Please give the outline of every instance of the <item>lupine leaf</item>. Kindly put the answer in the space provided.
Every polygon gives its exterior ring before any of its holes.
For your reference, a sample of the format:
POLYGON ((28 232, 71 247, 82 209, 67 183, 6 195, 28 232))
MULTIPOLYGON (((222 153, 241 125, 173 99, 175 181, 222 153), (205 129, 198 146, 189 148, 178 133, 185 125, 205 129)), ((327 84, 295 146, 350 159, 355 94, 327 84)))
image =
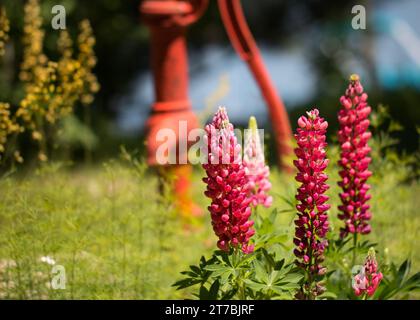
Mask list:
POLYGON ((217 299, 218 293, 220 286, 219 280, 215 280, 213 284, 211 286, 209 290, 209 298, 213 300, 217 299))

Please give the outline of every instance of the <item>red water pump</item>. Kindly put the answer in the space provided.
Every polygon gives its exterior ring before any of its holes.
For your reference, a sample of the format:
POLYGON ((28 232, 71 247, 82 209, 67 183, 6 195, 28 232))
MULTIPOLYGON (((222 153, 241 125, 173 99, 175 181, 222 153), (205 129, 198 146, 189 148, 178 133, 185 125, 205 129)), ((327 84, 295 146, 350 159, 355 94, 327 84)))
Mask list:
MULTIPOLYGON (((156 157, 156 152, 160 144, 156 136, 159 130, 163 128, 172 129, 177 135, 177 145, 172 147, 177 148, 179 141, 188 141, 187 136, 181 136, 178 126, 180 121, 187 121, 187 132, 199 126, 196 116, 192 111, 188 93, 188 59, 186 41, 186 31, 188 26, 198 20, 206 11, 209 0, 144 0, 139 7, 143 21, 149 26, 151 37, 151 63, 154 79, 155 101, 152 107, 152 112, 147 124, 147 136, 148 164, 157 166, 156 157)), ((292 134, 286 110, 270 78, 261 56, 260 52, 250 31, 244 16, 240 0, 217 0, 223 23, 232 44, 238 54, 248 65, 259 87, 268 107, 277 149, 277 158, 282 169, 291 170, 285 159, 292 153, 291 142, 292 134)), ((196 211, 189 195, 189 189, 191 169, 190 165, 169 165, 161 170, 173 173, 175 177, 175 192, 179 201, 181 211, 188 215, 196 211)), ((178 154, 179 158, 187 156, 178 154)))

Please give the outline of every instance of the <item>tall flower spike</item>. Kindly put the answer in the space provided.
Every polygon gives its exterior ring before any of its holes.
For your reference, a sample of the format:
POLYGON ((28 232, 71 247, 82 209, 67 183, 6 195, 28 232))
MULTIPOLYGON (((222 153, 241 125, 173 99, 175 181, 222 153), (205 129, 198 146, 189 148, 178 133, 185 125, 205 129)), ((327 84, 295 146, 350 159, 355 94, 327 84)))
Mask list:
POLYGON ((371 219, 370 207, 367 201, 372 197, 367 193, 370 187, 366 182, 372 173, 368 169, 371 158, 367 156, 371 150, 368 144, 371 134, 368 129, 370 123, 368 119, 371 109, 367 103, 367 94, 363 92, 363 88, 360 83, 358 75, 353 74, 350 78, 350 83, 344 95, 339 99, 342 107, 338 114, 338 119, 340 126, 338 134, 338 139, 341 146, 341 156, 339 162, 339 166, 343 169, 339 172, 341 179, 339 185, 343 191, 340 195, 342 204, 337 208, 342 212, 337 216, 345 222, 345 226, 340 229, 340 236, 344 239, 349 233, 356 234, 354 233, 366 234, 370 232, 371 228, 367 221, 371 219))
POLYGON ((204 194, 211 199, 211 204, 208 208, 211 214, 212 224, 214 232, 219 239, 217 245, 221 250, 228 251, 231 247, 239 248, 245 253, 250 253, 254 250, 254 245, 249 245, 249 241, 255 232, 252 227, 254 222, 249 220, 251 213, 250 203, 252 199, 247 196, 247 180, 241 158, 241 148, 234 134, 234 127, 229 121, 225 108, 220 107, 214 116, 212 122, 205 127, 206 134, 204 140, 208 147, 208 163, 202 165, 208 175, 203 180, 207 185, 207 189, 204 194))
POLYGON ((249 122, 249 130, 245 137, 246 139, 244 149, 244 157, 243 161, 246 175, 248 179, 248 194, 252 199, 252 204, 255 208, 258 205, 263 205, 266 207, 270 207, 272 203, 272 197, 266 193, 271 189, 271 184, 269 181, 269 173, 270 175, 269 167, 265 163, 264 152, 262 148, 257 123, 255 117, 250 117, 249 122))
POLYGON ((306 279, 301 291, 297 293, 297 298, 302 299, 312 299, 326 291, 319 282, 317 283, 315 279, 319 279, 326 272, 326 268, 321 265, 324 259, 323 252, 328 244, 326 237, 329 226, 327 211, 331 206, 326 203, 329 198, 325 193, 329 187, 326 183, 328 176, 324 173, 329 161, 326 157, 325 146, 326 148, 326 131, 328 124, 324 119, 319 116, 319 111, 315 109, 307 113, 307 117, 303 116, 298 119, 298 127, 296 137, 298 147, 294 150, 298 160, 293 161, 298 171, 295 180, 301 183, 296 196, 298 203, 297 207, 298 213, 298 217, 295 221, 295 234, 294 243, 297 247, 294 251, 295 256, 297 257, 296 264, 306 272, 306 279))
POLYGON ((377 289, 383 277, 382 273, 378 271, 378 267, 375 255, 375 250, 372 248, 370 248, 363 267, 362 266, 361 272, 354 277, 353 285, 352 286, 354 290, 356 296, 359 296, 363 294, 367 294, 367 296, 372 296, 377 289))

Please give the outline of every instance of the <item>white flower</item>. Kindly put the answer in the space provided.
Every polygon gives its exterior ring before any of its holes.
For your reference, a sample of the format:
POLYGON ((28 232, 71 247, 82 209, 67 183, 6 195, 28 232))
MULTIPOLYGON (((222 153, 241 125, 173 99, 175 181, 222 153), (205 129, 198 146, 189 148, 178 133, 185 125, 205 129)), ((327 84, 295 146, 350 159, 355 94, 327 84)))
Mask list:
POLYGON ((40 261, 46 263, 50 265, 55 265, 56 263, 56 261, 52 258, 49 256, 42 256, 40 259, 40 261))

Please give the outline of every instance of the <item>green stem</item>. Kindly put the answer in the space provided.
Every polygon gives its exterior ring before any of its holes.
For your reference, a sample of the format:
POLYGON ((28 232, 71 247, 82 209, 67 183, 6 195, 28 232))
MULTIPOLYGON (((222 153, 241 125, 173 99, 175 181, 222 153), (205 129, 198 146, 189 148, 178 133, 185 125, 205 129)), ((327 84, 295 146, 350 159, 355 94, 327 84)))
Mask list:
MULTIPOLYGON (((238 286, 239 292, 238 296, 240 300, 246 300, 246 295, 245 284, 243 280, 244 272, 242 269, 240 269, 236 280, 238 286)), ((242 258, 242 254, 240 248, 236 247, 234 250, 233 255, 234 255, 233 260, 234 266, 235 268, 239 265, 242 258)))
POLYGON ((351 267, 353 267, 355 265, 356 261, 356 255, 357 247, 358 235, 356 231, 353 235, 353 252, 352 263, 351 267))

